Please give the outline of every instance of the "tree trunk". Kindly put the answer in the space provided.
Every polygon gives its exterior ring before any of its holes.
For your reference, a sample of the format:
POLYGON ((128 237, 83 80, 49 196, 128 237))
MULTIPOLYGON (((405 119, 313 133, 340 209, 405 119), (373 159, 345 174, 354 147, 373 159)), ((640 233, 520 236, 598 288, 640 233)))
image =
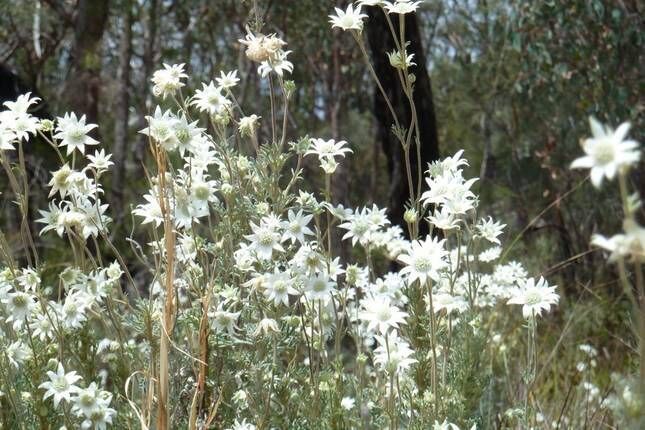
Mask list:
POLYGON ((77 15, 75 20, 74 39, 70 61, 70 71, 66 83, 64 93, 68 107, 80 115, 85 114, 89 123, 97 123, 101 82, 100 76, 101 66, 101 44, 102 38, 108 18, 109 0, 79 0, 77 8, 77 15))
MULTIPOLYGON (((132 0, 125 0, 122 21, 121 35, 119 45, 119 64, 117 84, 117 92, 114 109, 115 115, 114 144, 112 149, 114 164, 112 180, 113 203, 115 216, 120 218, 123 214, 124 183, 126 176, 126 164, 127 160, 125 148, 128 137, 129 109, 130 101, 129 93, 130 89, 130 64, 132 53, 132 0)), ((119 224, 120 219, 115 219, 115 224, 119 224)))
MULTIPOLYGON (((151 0, 148 10, 148 15, 147 26, 144 38, 143 71, 140 99, 141 105, 141 112, 139 112, 140 119, 137 126, 138 131, 147 127, 147 122, 143 116, 153 113, 147 111, 147 102, 150 91, 149 92, 150 84, 149 79, 153 72, 155 61, 156 44, 158 23, 158 12, 159 4, 158 0, 151 0)), ((148 148, 148 139, 144 136, 140 134, 135 151, 135 158, 138 164, 143 164, 148 148)))
MULTIPOLYGON (((421 146, 420 151, 421 159, 417 160, 416 148, 412 147, 410 153, 412 169, 414 173, 419 161, 424 172, 427 168, 427 164, 439 158, 439 146, 431 83, 426 68, 426 60, 421 38, 420 28, 415 14, 405 14, 406 40, 410 42, 407 54, 414 54, 414 61, 417 65, 408 70, 416 76, 413 97, 418 115, 418 128, 421 146)), ((390 180, 389 201, 391 222, 399 225, 407 232, 406 224, 403 219, 406 203, 409 199, 409 188, 406 176, 404 153, 401 145, 390 129, 394 121, 381 94, 377 89, 374 99, 374 112, 378 125, 378 136, 387 159, 390 180)), ((386 54, 395 50, 394 41, 382 11, 375 8, 370 8, 367 34, 375 70, 392 104, 402 126, 408 127, 411 119, 409 103, 402 89, 396 70, 390 64, 386 54)), ((421 235, 428 231, 426 223, 420 223, 421 235)), ((416 174, 414 174, 413 187, 416 187, 416 174)))

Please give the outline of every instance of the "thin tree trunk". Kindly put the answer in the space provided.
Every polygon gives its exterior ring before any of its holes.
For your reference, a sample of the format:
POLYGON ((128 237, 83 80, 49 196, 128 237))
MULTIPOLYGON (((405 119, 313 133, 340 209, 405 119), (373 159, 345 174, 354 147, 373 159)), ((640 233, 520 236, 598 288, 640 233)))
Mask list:
POLYGON ((77 15, 75 20, 74 39, 70 61, 71 65, 64 92, 68 106, 80 115, 87 115, 88 122, 97 123, 98 116, 101 81, 100 75, 102 54, 101 45, 102 39, 109 13, 109 0, 79 0, 77 8, 77 15))
MULTIPOLYGON (((113 152, 114 167, 112 179, 113 204, 115 209, 114 213, 116 217, 121 217, 124 212, 123 208, 124 190, 123 186, 126 176, 126 164, 127 160, 125 148, 128 137, 129 109, 130 99, 129 95, 130 87, 130 64, 132 53, 132 0, 125 0, 119 50, 119 62, 118 81, 115 110, 115 123, 113 152)), ((117 226, 120 220, 116 219, 117 226)))
MULTIPOLYGON (((144 129, 147 124, 144 116, 148 114, 147 109, 147 100, 150 92, 149 90, 150 84, 149 79, 152 74, 155 63, 156 44, 158 25, 158 12, 159 4, 158 0, 150 0, 147 24, 147 30, 144 35, 145 41, 144 45, 143 64, 143 72, 140 97, 142 113, 136 129, 144 129)), ((148 146, 148 142, 146 137, 141 135, 135 149, 135 156, 136 160, 140 165, 144 161, 148 146)))

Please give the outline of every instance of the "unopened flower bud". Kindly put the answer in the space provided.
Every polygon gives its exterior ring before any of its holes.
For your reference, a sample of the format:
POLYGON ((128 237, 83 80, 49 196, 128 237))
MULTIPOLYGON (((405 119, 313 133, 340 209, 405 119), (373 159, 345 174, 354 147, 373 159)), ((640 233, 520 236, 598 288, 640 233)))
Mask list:
POLYGON ((404 219, 406 223, 411 224, 415 223, 418 219, 418 215, 417 211, 413 208, 410 208, 405 211, 404 215, 404 219))
POLYGON ((255 336, 259 336, 262 334, 266 336, 272 335, 272 334, 281 332, 277 322, 273 319, 269 318, 263 318, 259 323, 254 333, 255 336))
POLYGON ((254 114, 244 117, 240 119, 238 129, 242 137, 250 137, 255 135, 260 117, 254 114))
POLYGON ((40 130, 44 132, 48 132, 53 130, 54 128, 54 123, 52 120, 46 119, 42 119, 40 122, 40 130))

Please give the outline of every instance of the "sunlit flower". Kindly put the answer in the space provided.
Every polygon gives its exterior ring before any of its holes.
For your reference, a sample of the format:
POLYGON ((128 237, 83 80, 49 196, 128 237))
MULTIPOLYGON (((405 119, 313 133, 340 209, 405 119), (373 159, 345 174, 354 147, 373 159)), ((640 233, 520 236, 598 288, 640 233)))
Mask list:
POLYGON ((414 12, 423 1, 401 0, 397 0, 393 2, 387 1, 384 2, 384 8, 390 13, 401 14, 405 14, 414 12))
POLYGON ((267 274, 264 276, 264 280, 262 284, 264 288, 263 292, 267 299, 273 301, 276 305, 278 304, 289 305, 289 295, 297 295, 300 293, 293 287, 294 281, 288 272, 281 272, 277 267, 273 273, 267 274))
POLYGON ((408 342, 399 337, 397 331, 391 331, 382 336, 375 336, 379 346, 374 351, 374 361, 377 366, 391 374, 400 374, 405 372, 413 364, 418 360, 409 357, 414 356, 414 352, 409 346, 408 342))
POLYGON ((281 226, 284 230, 282 237, 283 242, 288 240, 292 243, 298 242, 302 244, 305 242, 305 235, 314 235, 313 231, 308 226, 309 222, 313 219, 313 214, 304 215, 302 209, 295 213, 291 208, 288 212, 288 220, 282 222, 281 226))
POLYGON ((85 145, 97 145, 99 142, 87 135, 92 130, 98 126, 95 124, 86 124, 86 118, 84 114, 80 119, 76 117, 75 113, 68 113, 63 116, 58 118, 58 125, 54 137, 62 141, 58 144, 60 147, 67 146, 67 155, 70 155, 76 148, 83 154, 85 150, 85 145))
POLYGON ((432 238, 428 236, 424 241, 415 241, 411 242, 409 248, 403 253, 398 256, 398 260, 406 265, 401 271, 401 275, 407 275, 410 284, 417 280, 424 286, 429 279, 437 281, 440 279, 440 271, 448 266, 445 260, 447 252, 444 248, 445 239, 432 238))
POLYGON ((601 185, 604 177, 611 180, 619 170, 627 167, 638 162, 640 158, 639 143, 633 140, 625 140, 631 124, 626 122, 620 125, 615 131, 608 126, 604 126, 598 122, 594 117, 589 118, 593 137, 585 139, 582 145, 584 151, 586 155, 575 160, 571 165, 571 169, 590 168, 590 177, 593 185, 598 189, 601 185))
POLYGON ((552 305, 558 304, 559 296, 555 291, 556 286, 549 286, 544 278, 540 277, 536 283, 534 278, 529 278, 524 285, 516 289, 507 303, 512 304, 522 305, 522 310, 524 318, 530 318, 540 316, 543 310, 548 311, 552 305))
POLYGON ((486 219, 480 219, 476 227, 479 235, 488 241, 495 244, 500 245, 501 243, 497 236, 502 235, 503 229, 506 225, 499 222, 494 222, 491 216, 486 219))
POLYGON ((363 27, 363 21, 368 15, 361 13, 361 5, 355 9, 351 3, 350 3, 345 11, 339 8, 335 8, 336 15, 330 15, 329 18, 333 28, 339 28, 343 30, 353 30, 362 31, 363 27))
POLYGON ((153 89, 153 94, 156 96, 161 96, 165 99, 169 95, 173 95, 178 90, 185 85, 181 80, 189 77, 184 72, 184 64, 176 64, 170 65, 163 63, 164 69, 155 71, 151 80, 154 84, 153 89))
POLYGON ((259 226, 251 223, 252 234, 245 236, 247 240, 251 241, 251 246, 260 260, 271 260, 274 251, 284 252, 284 248, 280 245, 281 239, 281 235, 276 226, 272 226, 262 221, 259 226))
POLYGON ((58 362, 57 372, 50 371, 46 372, 50 380, 39 385, 39 388, 45 389, 46 391, 43 397, 43 400, 53 396, 54 407, 57 408, 62 399, 69 402, 74 394, 78 393, 80 389, 74 384, 78 381, 83 378, 74 371, 66 373, 63 367, 62 363, 58 362))
POLYGON ((229 89, 235 87, 240 80, 237 76, 237 70, 233 70, 232 72, 224 73, 222 70, 220 73, 220 77, 216 79, 218 86, 223 89, 229 89))
POLYGON ((592 237, 591 243, 610 252, 609 261, 615 261, 622 257, 626 258, 631 256, 635 259, 641 259, 645 258, 645 228, 641 227, 637 222, 631 219, 626 219, 623 223, 623 228, 624 232, 615 235, 609 238, 596 234, 592 237))
POLYGON ((398 329, 400 324, 406 324, 405 318, 409 315, 402 311, 391 303, 390 299, 385 296, 379 295, 377 296, 369 297, 360 302, 363 310, 359 313, 359 318, 368 324, 367 330, 376 330, 383 335, 391 328, 398 329))
POLYGON ((202 89, 196 91, 192 103, 194 105, 202 112, 212 115, 216 115, 225 111, 231 103, 221 92, 221 88, 216 86, 212 81, 208 84, 202 83, 202 89))
POLYGON ((341 406, 344 410, 349 411, 351 411, 355 406, 355 399, 351 397, 343 397, 341 401, 341 406))

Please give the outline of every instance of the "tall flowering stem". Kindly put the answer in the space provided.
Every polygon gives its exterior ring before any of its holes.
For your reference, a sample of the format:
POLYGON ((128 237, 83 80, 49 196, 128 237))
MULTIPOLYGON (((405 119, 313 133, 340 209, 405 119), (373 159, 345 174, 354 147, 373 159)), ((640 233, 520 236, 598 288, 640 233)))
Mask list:
POLYGON ((158 379, 159 401, 157 415, 157 429, 166 430, 168 426, 169 412, 168 403, 169 383, 168 379, 169 373, 169 358, 170 336, 174 323, 174 289, 173 285, 175 250, 175 234, 168 195, 171 191, 166 181, 166 172, 167 158, 165 153, 159 146, 153 146, 158 171, 160 195, 159 204, 163 218, 165 255, 166 259, 165 276, 165 299, 162 316, 162 329, 160 335, 159 372, 158 379))

